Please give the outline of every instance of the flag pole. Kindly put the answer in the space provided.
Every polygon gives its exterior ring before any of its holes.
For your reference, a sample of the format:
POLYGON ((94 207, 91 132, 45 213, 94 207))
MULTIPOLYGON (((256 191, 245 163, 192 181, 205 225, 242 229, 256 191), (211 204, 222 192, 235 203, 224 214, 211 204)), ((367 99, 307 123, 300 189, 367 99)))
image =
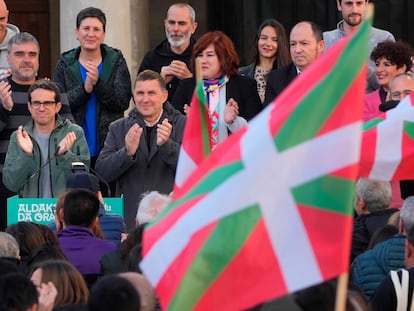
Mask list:
POLYGON ((196 57, 195 60, 195 69, 196 81, 198 82, 202 80, 202 74, 201 65, 201 61, 199 57, 196 57))
POLYGON ((346 309, 347 288, 348 284, 348 272, 344 272, 338 277, 336 295, 335 307, 335 311, 345 311, 346 309))

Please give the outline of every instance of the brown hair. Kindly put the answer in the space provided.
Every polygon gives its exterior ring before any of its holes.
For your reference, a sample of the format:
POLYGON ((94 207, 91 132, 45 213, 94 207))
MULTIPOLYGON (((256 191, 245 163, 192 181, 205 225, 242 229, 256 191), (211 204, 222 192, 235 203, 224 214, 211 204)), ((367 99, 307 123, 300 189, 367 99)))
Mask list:
POLYGON ((220 31, 212 31, 206 33, 198 39, 194 46, 191 61, 192 72, 195 72, 195 60, 199 54, 203 52, 209 45, 213 45, 218 59, 219 59, 222 74, 231 77, 237 75, 239 64, 239 58, 237 54, 236 50, 232 41, 227 35, 220 31))
POLYGON ((260 55, 258 47, 258 42, 260 38, 263 29, 268 26, 272 27, 276 31, 277 37, 277 41, 278 45, 276 54, 276 58, 273 64, 272 69, 276 69, 287 65, 291 62, 291 58, 289 50, 289 44, 286 33, 285 29, 281 23, 276 20, 272 19, 267 19, 260 25, 255 37, 254 42, 254 54, 253 58, 255 64, 259 66, 260 59, 260 55))
POLYGON ((86 282, 80 273, 70 262, 63 260, 49 260, 40 263, 33 268, 31 275, 38 269, 41 269, 41 282, 43 283, 52 282, 55 286, 58 292, 55 302, 54 307, 76 304, 86 304, 88 299, 89 291, 86 282))

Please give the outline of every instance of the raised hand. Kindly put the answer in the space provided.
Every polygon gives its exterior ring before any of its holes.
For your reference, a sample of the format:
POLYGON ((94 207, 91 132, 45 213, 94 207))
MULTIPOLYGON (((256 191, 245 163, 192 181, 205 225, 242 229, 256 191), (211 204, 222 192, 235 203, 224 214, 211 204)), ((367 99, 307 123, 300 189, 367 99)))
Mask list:
POLYGON ((14 105, 11 96, 12 93, 10 84, 6 81, 0 81, 0 97, 1 103, 4 109, 10 111, 11 111, 14 105))
POLYGON ((157 124, 157 146, 160 146, 164 144, 169 138, 172 130, 172 126, 169 122, 167 118, 165 118, 162 122, 161 124, 157 124))
POLYGON ((161 72, 160 74, 164 79, 166 83, 171 82, 172 78, 176 77, 181 80, 181 79, 190 78, 193 76, 192 74, 185 63, 181 61, 177 60, 173 60, 168 66, 164 66, 161 68, 161 72))
POLYGON ((84 86, 87 93, 91 93, 99 78, 99 72, 97 66, 95 65, 91 62, 86 62, 84 65, 87 71, 84 86))
POLYGON ((72 131, 73 132, 69 132, 61 141, 58 146, 59 146, 59 150, 57 154, 58 156, 65 154, 71 147, 76 140, 76 134, 72 131))
POLYGON ((127 154, 130 157, 134 156, 139 145, 141 135, 143 131, 143 130, 139 125, 135 123, 136 124, 132 125, 125 136, 125 146, 127 154))
POLYGON ((232 124, 239 114, 239 112, 238 103, 232 98, 230 98, 224 110, 224 121, 228 124, 232 124))
POLYGON ((38 293, 39 307, 38 311, 52 311, 54 307, 55 301, 58 293, 56 288, 54 284, 52 282, 49 282, 45 283, 41 283, 41 284, 38 289, 38 293))
POLYGON ((17 134, 16 136, 18 144, 23 151, 28 154, 31 155, 33 154, 33 144, 31 139, 27 132, 23 130, 23 126, 19 126, 17 130, 17 134))

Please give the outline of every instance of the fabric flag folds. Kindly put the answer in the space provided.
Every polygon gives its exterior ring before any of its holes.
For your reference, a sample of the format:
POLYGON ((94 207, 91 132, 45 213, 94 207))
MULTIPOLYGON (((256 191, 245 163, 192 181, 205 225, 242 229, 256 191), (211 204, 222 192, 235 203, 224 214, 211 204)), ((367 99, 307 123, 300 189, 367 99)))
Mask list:
POLYGON ((180 189, 188 177, 210 153, 211 147, 211 126, 202 80, 198 80, 196 84, 195 90, 193 94, 191 105, 187 121, 177 166, 174 190, 174 196, 180 195, 180 189))
POLYGON ((400 102, 396 108, 389 110, 379 117, 364 124, 364 128, 360 164, 361 170, 360 175, 367 178, 383 180, 399 180, 414 179, 414 105, 414 92, 411 95, 406 97, 400 102))
POLYGON ((180 193, 160 218, 144 231, 142 270, 155 288, 164 310, 241 310, 337 276, 347 271, 349 263, 350 239, 352 227, 352 203, 354 182, 358 174, 362 124, 361 120, 365 85, 367 47, 370 28, 369 19, 361 24, 359 31, 339 42, 325 53, 284 91, 273 104, 268 107, 245 127, 220 144, 185 182, 180 193))

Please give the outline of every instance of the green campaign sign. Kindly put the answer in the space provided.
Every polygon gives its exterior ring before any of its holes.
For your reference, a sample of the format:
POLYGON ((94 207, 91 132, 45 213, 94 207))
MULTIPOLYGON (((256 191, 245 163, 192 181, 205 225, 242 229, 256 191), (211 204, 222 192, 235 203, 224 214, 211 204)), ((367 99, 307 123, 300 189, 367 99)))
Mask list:
MULTIPOLYGON (((40 224, 48 224, 54 221, 54 210, 57 200, 56 198, 20 198, 16 195, 7 199, 7 225, 9 225, 22 221, 34 222, 40 224)), ((105 209, 108 214, 117 214, 123 216, 124 214, 124 202, 123 198, 104 198, 104 203, 105 209)))

